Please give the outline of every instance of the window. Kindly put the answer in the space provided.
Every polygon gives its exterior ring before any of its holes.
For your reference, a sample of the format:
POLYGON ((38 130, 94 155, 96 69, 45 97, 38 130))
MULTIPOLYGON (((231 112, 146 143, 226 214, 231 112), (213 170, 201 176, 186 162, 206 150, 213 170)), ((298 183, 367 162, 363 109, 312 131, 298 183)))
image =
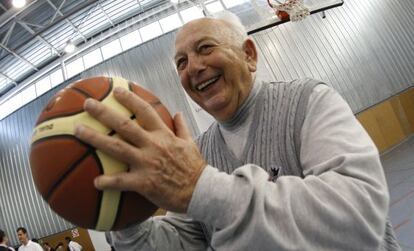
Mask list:
POLYGON ((64 81, 62 71, 59 67, 59 69, 50 74, 50 79, 52 87, 54 87, 60 84, 64 81))
POLYGON ((177 13, 174 14, 169 16, 168 16, 159 20, 162 29, 165 33, 180 27, 182 24, 182 23, 177 13))
POLYGON ((142 42, 138 31, 133 31, 123 36, 119 39, 121 43, 122 48, 124 51, 129 49, 138 45, 142 42))
POLYGON ((18 109, 22 106, 20 93, 12 97, 1 105, 2 111, 2 119, 12 113, 18 109))
POLYGON ((108 59, 122 52, 122 50, 121 45, 118 39, 115 40, 101 47, 102 52, 104 60, 108 59))
POLYGON ((214 1, 216 2, 212 2, 205 5, 207 9, 210 13, 214 13, 219 12, 224 10, 223 6, 222 5, 219 1, 214 1))
POLYGON ((204 17, 204 15, 202 9, 198 7, 194 6, 194 7, 189 8, 182 11, 180 13, 183 19, 184 23, 186 23, 190 21, 195 19, 204 17))
POLYGON ((156 37, 162 35, 162 31, 160 25, 158 21, 157 21, 143 27, 139 29, 140 34, 141 32, 142 39, 144 42, 156 37))
POLYGON ((24 105, 28 103, 36 98, 36 86, 32 84, 31 84, 22 91, 21 94, 22 105, 24 105))
POLYGON ((2 104, 0 104, 0 120, 1 120, 7 116, 8 115, 7 111, 8 113, 7 101, 6 101, 2 104))
POLYGON ((231 8, 237 5, 238 5, 242 4, 246 2, 246 0, 222 0, 226 8, 231 8))
POLYGON ((98 49, 96 49, 83 56, 84 63, 85 65, 85 69, 87 69, 103 61, 101 50, 99 47, 98 49))
POLYGON ((50 79, 49 76, 47 76, 45 77, 37 82, 36 81, 35 87, 36 85, 36 94, 38 97, 44 93, 51 89, 50 79))
POLYGON ((67 79, 68 79, 77 74, 83 71, 84 70, 84 66, 83 62, 82 57, 79 58, 71 62, 66 65, 67 79))

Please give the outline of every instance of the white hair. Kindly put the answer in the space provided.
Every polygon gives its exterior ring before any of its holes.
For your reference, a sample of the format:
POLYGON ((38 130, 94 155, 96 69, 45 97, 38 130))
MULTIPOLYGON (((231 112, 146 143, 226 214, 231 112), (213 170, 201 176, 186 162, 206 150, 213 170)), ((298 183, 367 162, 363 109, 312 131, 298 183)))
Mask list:
POLYGON ((236 34, 240 41, 240 43, 243 43, 248 37, 247 31, 246 30, 239 17, 233 13, 229 11, 226 10, 213 14, 210 18, 223 21, 227 23, 233 32, 236 34))

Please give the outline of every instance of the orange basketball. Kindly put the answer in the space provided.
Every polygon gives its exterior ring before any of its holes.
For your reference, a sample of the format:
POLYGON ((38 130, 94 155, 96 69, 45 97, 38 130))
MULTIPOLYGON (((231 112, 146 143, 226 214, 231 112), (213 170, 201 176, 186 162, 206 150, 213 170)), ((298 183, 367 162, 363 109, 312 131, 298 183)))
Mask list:
POLYGON ((136 84, 118 77, 95 77, 75 82, 57 93, 49 102, 40 114, 33 131, 30 158, 31 167, 34 181, 37 189, 53 210, 62 217, 78 226, 90 229, 105 230, 114 230, 124 228, 131 224, 146 220, 157 210, 156 206, 143 197, 136 193, 110 190, 98 191, 93 184, 94 178, 102 174, 111 174, 126 171, 128 167, 124 164, 97 150, 91 146, 81 141, 74 136, 74 127, 78 124, 84 124, 100 132, 114 137, 118 137, 116 133, 88 115, 83 109, 83 103, 89 96, 134 119, 134 115, 116 101, 112 94, 112 90, 116 87, 120 87, 130 90, 152 105, 169 128, 173 130, 173 121, 168 111, 155 95, 136 84))

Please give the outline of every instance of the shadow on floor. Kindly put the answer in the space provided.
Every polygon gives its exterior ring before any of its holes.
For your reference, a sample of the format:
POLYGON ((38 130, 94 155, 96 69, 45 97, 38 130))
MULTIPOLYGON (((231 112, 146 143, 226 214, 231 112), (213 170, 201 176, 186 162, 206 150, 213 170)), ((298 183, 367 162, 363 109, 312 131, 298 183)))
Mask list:
POLYGON ((389 214, 400 244, 404 251, 414 251, 414 136, 411 136, 410 138, 392 150, 382 155, 381 158, 390 192, 390 212, 389 214))

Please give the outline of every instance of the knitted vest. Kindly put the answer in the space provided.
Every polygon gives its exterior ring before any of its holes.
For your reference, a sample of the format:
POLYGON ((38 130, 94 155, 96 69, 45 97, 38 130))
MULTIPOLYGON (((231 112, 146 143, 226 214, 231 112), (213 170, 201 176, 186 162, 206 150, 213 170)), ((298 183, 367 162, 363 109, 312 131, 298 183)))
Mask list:
MULTIPOLYGON (((270 174, 276 174, 276 176, 289 175, 303 177, 302 168, 300 164, 301 130, 304 120, 309 98, 312 91, 315 86, 323 83, 310 79, 303 79, 290 82, 285 82, 263 83, 256 99, 257 100, 254 109, 253 120, 250 126, 248 138, 241 159, 237 159, 227 147, 217 123, 213 123, 207 131, 196 139, 202 154, 209 164, 229 174, 233 172, 236 168, 249 163, 255 164, 263 168, 270 174)), ((396 242, 392 228, 387 220, 386 232, 380 250, 400 250, 396 242)), ((210 232, 206 226, 202 226, 205 232, 207 239, 210 240, 210 232)))
POLYGON ((252 163, 262 167, 269 172, 276 169, 278 170, 278 175, 293 175, 303 177, 299 160, 300 146, 300 136, 301 128, 304 120, 309 97, 313 89, 319 82, 307 79, 290 82, 263 83, 256 99, 257 101, 254 108, 253 120, 250 126, 250 133, 247 140, 247 146, 242 155, 244 159, 239 160, 233 157, 226 145, 223 137, 220 132, 219 125, 215 123, 203 134, 198 138, 198 142, 201 152, 209 164, 219 168, 219 170, 230 174, 237 168, 248 163, 252 163))

